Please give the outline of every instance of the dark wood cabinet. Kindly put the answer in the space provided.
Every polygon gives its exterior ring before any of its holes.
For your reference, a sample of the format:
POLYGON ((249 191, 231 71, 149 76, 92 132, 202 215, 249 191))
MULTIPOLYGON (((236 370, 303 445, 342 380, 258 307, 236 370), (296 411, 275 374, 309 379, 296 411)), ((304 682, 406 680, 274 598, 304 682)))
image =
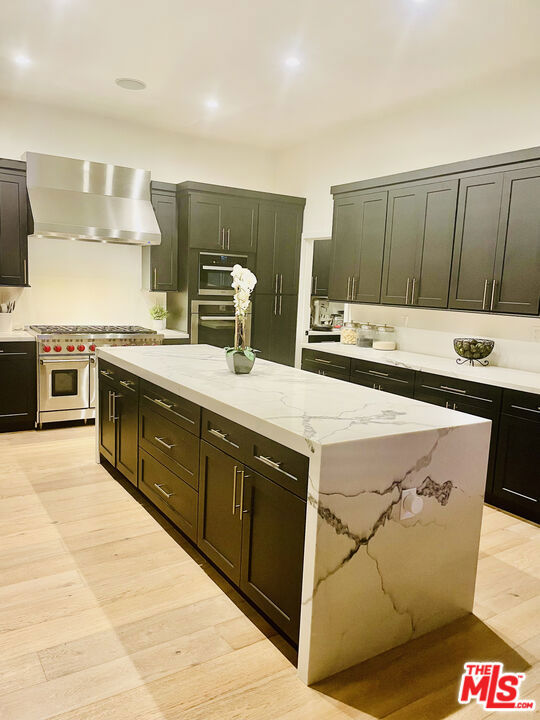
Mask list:
POLYGON ((296 342, 297 311, 298 299, 297 295, 259 294, 255 296, 253 303, 253 319, 252 346, 259 351, 260 358, 287 365, 294 366, 296 342))
POLYGON ((377 390, 408 397, 413 397, 414 392, 415 374, 414 370, 365 361, 360 359, 352 359, 351 364, 350 381, 377 390))
POLYGON ((296 495, 246 467, 241 505, 242 517, 242 542, 240 588, 264 613, 294 641, 298 642, 301 600, 306 503, 296 495))
POLYGON ((327 297, 329 284, 331 255, 332 251, 332 242, 331 238, 323 238, 314 241, 313 252, 312 279, 311 294, 320 297, 327 297))
POLYGON ((518 314, 538 314, 540 306, 540 167, 529 168, 505 172, 503 181, 502 200, 494 267, 491 311, 518 314))
POLYGON ((380 302, 382 264, 386 222, 387 192, 366 192, 335 199, 332 238, 332 254, 328 295, 333 301, 380 302))
POLYGON ((307 371, 339 378, 337 379, 350 380, 351 359, 346 357, 313 349, 304 349, 302 352, 302 369, 307 371))
POLYGON ((259 207, 259 217, 257 250, 256 273, 258 281, 255 291, 259 293, 290 294, 298 294, 298 284, 301 236, 303 219, 303 205, 290 202, 283 203, 267 201, 261 201, 259 207))
POLYGON ((203 250, 218 250, 230 252, 255 252, 257 240, 258 200, 231 195, 223 195, 218 193, 192 192, 189 195, 188 242, 190 248, 197 248, 203 250))
POLYGON ((222 217, 224 232, 225 249, 229 252, 244 252, 248 253, 255 252, 257 245, 258 207, 259 203, 256 199, 231 196, 223 199, 222 204, 222 217))
POLYGON ((178 291, 178 223, 176 193, 176 186, 172 184, 152 182, 151 197, 153 206, 161 233, 161 244, 143 248, 143 287, 153 291, 178 291))
POLYGON ((0 432, 30 429, 34 428, 36 420, 36 400, 37 396, 36 381, 36 347, 34 342, 6 342, 0 344, 0 432))
POLYGON ((430 307, 447 307, 450 270, 453 243, 458 181, 449 181, 402 188, 389 191, 388 210, 382 281, 382 302, 389 304, 416 305, 430 307))
POLYGON ((244 469, 243 464, 202 440, 201 443, 199 485, 198 532, 197 542, 202 551, 232 580, 238 585, 240 581, 240 568, 242 533, 240 506, 240 496, 244 469))
POLYGON ((28 219, 28 210, 26 186, 26 176, 24 171, 4 169, 0 159, 0 285, 11 286, 24 286, 28 284, 27 249, 28 219))
POLYGON ((131 483, 137 486, 138 444, 138 390, 123 389, 116 393, 115 402, 116 446, 116 467, 131 483))
POLYGON ((112 413, 112 395, 115 391, 114 385, 100 378, 99 385, 99 446, 100 454, 110 463, 116 467, 116 427, 112 413))

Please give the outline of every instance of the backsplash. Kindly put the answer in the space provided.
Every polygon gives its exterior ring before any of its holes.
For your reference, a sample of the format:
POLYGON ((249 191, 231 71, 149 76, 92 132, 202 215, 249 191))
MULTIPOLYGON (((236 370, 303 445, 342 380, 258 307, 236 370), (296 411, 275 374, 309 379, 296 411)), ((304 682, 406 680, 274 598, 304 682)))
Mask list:
POLYGON ((398 348, 404 351, 421 353, 441 357, 457 358, 453 348, 453 339, 457 337, 481 337, 493 339, 496 343, 488 361, 493 365, 535 372, 540 372, 540 318, 482 315, 478 313, 468 313, 385 306, 349 305, 348 309, 351 320, 393 324, 396 329, 398 348), (532 339, 538 336, 538 340, 532 339))

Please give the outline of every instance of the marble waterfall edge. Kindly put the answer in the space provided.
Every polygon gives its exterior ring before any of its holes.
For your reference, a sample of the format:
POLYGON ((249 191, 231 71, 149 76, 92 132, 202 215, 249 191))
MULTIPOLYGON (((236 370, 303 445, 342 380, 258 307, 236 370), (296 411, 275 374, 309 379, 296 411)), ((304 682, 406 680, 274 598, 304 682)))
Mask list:
POLYGON ((310 469, 298 672, 303 681, 310 684, 450 622, 472 611, 481 522, 490 428, 489 423, 479 424, 365 440, 325 446, 313 455, 310 469), (424 503, 422 511, 412 518, 400 519, 403 491, 414 487, 424 503))

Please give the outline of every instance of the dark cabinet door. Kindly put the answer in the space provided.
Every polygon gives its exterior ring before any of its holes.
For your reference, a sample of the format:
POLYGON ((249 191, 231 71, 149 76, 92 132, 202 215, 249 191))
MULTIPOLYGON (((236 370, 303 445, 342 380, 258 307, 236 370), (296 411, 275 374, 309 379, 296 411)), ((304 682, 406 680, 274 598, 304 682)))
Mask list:
POLYGON ((330 265, 332 245, 332 241, 329 239, 320 239, 314 241, 313 254, 312 281, 311 293, 316 296, 327 297, 330 272, 330 265))
POLYGON ((357 199, 358 211, 358 221, 357 238, 358 248, 353 278, 351 285, 351 297, 355 302, 376 303, 380 302, 383 256, 386 222, 387 201, 388 197, 387 192, 360 194, 357 199))
POLYGON ((297 314, 298 296, 294 295, 278 295, 276 305, 276 312, 272 319, 271 327, 270 350, 269 360, 286 365, 293 366, 295 358, 297 314))
POLYGON ((267 360, 271 359, 272 337, 272 322, 274 315, 274 311, 277 306, 277 295, 273 294, 265 294, 257 293, 254 298, 252 308, 252 335, 251 344, 253 348, 259 351, 257 356, 267 360))
POLYGON ((420 224, 415 269, 412 281, 410 303, 418 306, 446 308, 448 304, 450 273, 454 235, 458 186, 458 180, 428 185, 424 191, 421 214, 424 219, 420 224))
POLYGON ((224 231, 224 249, 231 252, 255 252, 257 243, 258 200, 244 198, 232 196, 225 196, 221 198, 222 220, 224 231))
POLYGON ((280 203, 265 201, 261 201, 259 208, 256 273, 258 280, 256 291, 262 293, 298 294, 298 281, 301 237, 303 214, 303 206, 291 203, 280 203))
POLYGON ((352 281, 358 262, 359 253, 358 230, 359 206, 356 197, 351 198, 336 198, 334 205, 332 240, 332 257, 329 284, 329 299, 337 301, 351 301, 351 296, 352 281))
POLYGON ((152 191, 152 203, 161 233, 161 245, 151 246, 151 271, 150 285, 151 289, 157 291, 178 291, 178 227, 176 197, 175 193, 152 191))
POLYGON ((115 393, 114 387, 110 384, 100 379, 99 386, 99 448, 100 452, 112 465, 116 465, 116 425, 112 415, 113 401, 112 397, 115 393))
POLYGON ((540 420, 538 422, 507 414, 502 414, 500 423, 498 449, 493 490, 494 502, 497 506, 536 522, 540 522, 540 420))
POLYGON ((306 503, 295 495, 268 479, 246 468, 242 508, 242 555, 240 585, 243 592, 294 642, 298 641, 300 615, 306 503))
POLYGON ((210 250, 224 250, 224 237, 222 215, 222 201, 220 196, 204 193, 191 193, 189 197, 189 220, 188 225, 189 247, 210 250))
POLYGON ((136 391, 123 390, 115 393, 114 403, 116 430, 116 468, 131 482, 137 487, 138 447, 138 396, 136 391))
POLYGON ((538 314, 540 295, 540 167, 504 172, 501 214, 498 236, 490 309, 495 311, 518 314, 538 314))
POLYGON ((199 485, 198 527, 197 542, 202 551, 231 579, 237 584, 240 580, 241 532, 240 495, 244 468, 241 463, 205 442, 201 440, 201 451, 199 485))
POLYGON ((36 420, 36 376, 35 343, 31 342, 9 342, 0 344, 0 431, 9 431, 33 428, 36 420))
POLYGON ((381 302, 387 304, 395 304, 402 305, 409 304, 411 296, 411 287, 416 265, 417 247, 421 226, 421 210, 423 205, 424 189, 416 187, 390 190, 388 196, 388 208, 382 282, 381 302))
POLYGON ((23 286, 27 284, 27 207, 26 182, 24 174, 0 171, 0 285, 15 286, 23 286))
POLYGON ((454 309, 489 310, 490 305, 491 283, 493 276, 501 202, 503 179, 503 173, 496 173, 470 177, 460 180, 450 290, 449 307, 454 309))

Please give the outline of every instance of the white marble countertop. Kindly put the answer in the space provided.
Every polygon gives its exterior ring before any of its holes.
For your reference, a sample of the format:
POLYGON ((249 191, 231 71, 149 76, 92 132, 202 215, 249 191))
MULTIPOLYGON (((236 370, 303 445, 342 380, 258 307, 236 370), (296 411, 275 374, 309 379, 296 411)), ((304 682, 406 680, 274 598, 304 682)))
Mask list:
POLYGON ((458 365, 454 358, 446 358, 397 350, 393 351, 381 351, 333 342, 323 343, 315 345, 308 343, 303 343, 302 348, 332 353, 343 356, 407 368, 418 371, 423 371, 490 385, 527 392, 540 394, 540 373, 531 372, 489 365, 485 367, 480 366, 458 365))
POLYGON ((173 329, 167 328, 158 332, 166 339, 188 339, 190 335, 186 332, 180 331, 173 329))
POLYGON ((309 455, 315 445, 325 446, 354 441, 450 428, 489 422, 475 417, 424 403, 258 359, 250 375, 234 375, 227 368, 223 350, 205 345, 149 346, 98 348, 98 357, 113 363, 143 378, 304 454, 309 455))
POLYGON ((0 342, 22 341, 33 340, 36 338, 33 335, 23 330, 15 330, 8 332, 0 332, 0 342))

